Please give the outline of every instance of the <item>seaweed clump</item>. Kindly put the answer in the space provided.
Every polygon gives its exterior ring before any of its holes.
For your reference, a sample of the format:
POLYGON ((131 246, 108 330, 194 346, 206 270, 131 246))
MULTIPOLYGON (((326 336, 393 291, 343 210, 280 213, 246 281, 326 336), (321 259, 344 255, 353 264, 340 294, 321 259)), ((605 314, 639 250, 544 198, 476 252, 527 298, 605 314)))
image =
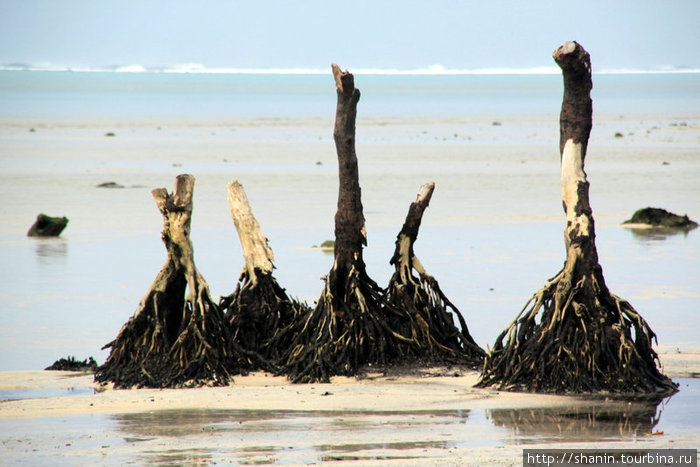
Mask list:
POLYGON ((623 222, 623 224, 643 224, 655 227, 669 228, 688 229, 688 230, 696 228, 698 224, 689 218, 687 214, 682 216, 673 213, 661 208, 646 207, 638 210, 633 214, 631 218, 623 222))
POLYGON ((68 356, 70 357, 58 359, 51 365, 44 370, 53 371, 81 371, 92 372, 97 371, 98 365, 93 356, 81 361, 77 360, 75 356, 68 356))

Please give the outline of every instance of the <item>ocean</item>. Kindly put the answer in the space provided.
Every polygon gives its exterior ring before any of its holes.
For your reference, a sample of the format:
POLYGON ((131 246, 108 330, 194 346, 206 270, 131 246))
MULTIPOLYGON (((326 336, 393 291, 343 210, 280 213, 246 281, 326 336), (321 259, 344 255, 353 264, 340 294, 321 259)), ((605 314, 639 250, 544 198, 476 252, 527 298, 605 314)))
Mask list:
MULTIPOLYGON (((336 97, 331 74, 182 73, 30 71, 0 71, 0 370, 40 369, 67 355, 104 361, 107 352, 99 349, 115 337, 121 325, 131 316, 166 257, 160 238, 161 219, 149 191, 162 185, 170 190, 178 172, 197 176, 192 236, 197 264, 215 297, 233 292, 243 262, 226 201, 225 183, 235 177, 244 185, 252 208, 276 255, 276 278, 290 294, 313 303, 322 289, 321 279, 331 267, 333 256, 310 247, 332 237, 337 188, 337 169, 332 134, 336 97), (39 212, 70 217, 66 231, 57 239, 28 238, 25 233, 39 212), (96 188, 110 180, 122 189, 96 188)), ((464 315, 477 342, 487 348, 532 295, 564 264, 563 218, 559 188, 558 119, 563 83, 558 74, 355 74, 355 84, 363 93, 358 107, 357 147, 369 244, 364 254, 370 276, 384 286, 392 273, 388 261, 408 206, 423 183, 434 180, 437 187, 416 244, 416 254, 464 315)), ((586 164, 597 227, 597 245, 606 280, 613 293, 629 300, 657 333, 660 349, 697 350, 700 303, 700 233, 639 232, 619 227, 636 209, 652 205, 700 219, 700 73, 611 73, 594 75, 594 125, 586 164)))
MULTIPOLYGON (((183 119, 190 121, 250 118, 325 118, 334 114, 334 83, 328 78, 329 74, 234 74, 121 72, 15 71, 0 71, 0 118, 40 118, 183 119)), ((533 115, 558 114, 563 85, 559 74, 533 74, 401 75, 371 74, 366 76, 356 75, 356 85, 362 91, 361 118, 435 118, 468 116, 533 115)), ((646 115, 657 113, 672 113, 679 116, 696 114, 700 106, 700 73, 595 74, 593 96, 596 112, 603 114, 646 115)))

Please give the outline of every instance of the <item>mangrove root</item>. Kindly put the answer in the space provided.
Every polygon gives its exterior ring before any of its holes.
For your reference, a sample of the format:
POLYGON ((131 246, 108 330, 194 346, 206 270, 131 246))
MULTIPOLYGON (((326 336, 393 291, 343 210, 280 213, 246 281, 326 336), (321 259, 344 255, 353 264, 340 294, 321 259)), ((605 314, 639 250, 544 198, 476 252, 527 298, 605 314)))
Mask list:
POLYGON ((167 250, 168 258, 132 317, 123 325, 116 339, 103 348, 111 347, 110 354, 105 363, 97 369, 95 380, 102 383, 113 382, 116 388, 143 387, 157 388, 208 385, 227 385, 233 375, 244 373, 254 366, 255 355, 246 352, 233 342, 224 314, 212 299, 206 282, 195 267, 192 244, 189 238, 194 177, 190 175, 179 175, 176 179, 175 193, 169 195, 165 187, 151 191, 164 220, 162 238, 167 250))
POLYGON ((628 302, 610 293, 605 283, 595 244, 594 222, 589 201, 589 185, 583 167, 589 135, 592 126, 591 71, 589 54, 576 42, 567 42, 554 51, 554 59, 564 73, 564 94, 560 118, 561 179, 563 204, 566 215, 565 242, 567 256, 563 269, 530 299, 512 323, 502 332, 485 360, 479 386, 495 386, 501 389, 547 392, 571 392, 575 393, 604 391, 621 395, 668 394, 676 391, 676 385, 657 369, 658 358, 652 347, 655 336, 647 323, 628 302))
POLYGON ((361 249, 367 244, 355 146, 355 121, 360 92, 354 85, 354 76, 333 63, 332 68, 337 90, 337 101, 334 136, 339 166, 339 183, 338 206, 335 218, 334 264, 325 279, 325 285, 315 308, 297 317, 292 325, 276 339, 277 344, 286 349, 281 365, 284 372, 295 382, 326 382, 334 375, 355 375, 362 365, 383 365, 391 363, 394 356, 401 353, 396 343, 398 335, 391 329, 391 311, 384 307, 385 298, 382 289, 367 275, 361 249))
MULTIPOLYGON (((259 354, 268 361, 277 361, 280 357, 280 346, 270 344, 270 340, 275 334, 289 325, 295 315, 309 309, 306 305, 289 298, 285 291, 278 283, 272 274, 274 255, 253 214, 242 185, 235 180, 228 184, 228 197, 232 218, 240 239, 245 263, 234 292, 220 300, 220 306, 230 324, 232 338, 245 349, 259 354)), ((273 364, 268 364, 266 369, 271 369, 273 364)))
POLYGON ((416 201, 411 204, 404 224, 397 237, 395 252, 390 262, 396 268, 387 288, 387 301, 390 308, 401 310, 405 313, 405 319, 396 321, 395 330, 400 334, 409 338, 413 345, 407 349, 417 360, 427 364, 449 363, 466 365, 475 368, 481 367, 485 353, 475 342, 470 334, 465 320, 460 312, 443 293, 436 279, 427 273, 419 260, 413 252, 423 214, 429 203, 435 186, 432 182, 424 185, 418 193, 416 201), (461 331, 455 326, 453 315, 459 320, 461 331))

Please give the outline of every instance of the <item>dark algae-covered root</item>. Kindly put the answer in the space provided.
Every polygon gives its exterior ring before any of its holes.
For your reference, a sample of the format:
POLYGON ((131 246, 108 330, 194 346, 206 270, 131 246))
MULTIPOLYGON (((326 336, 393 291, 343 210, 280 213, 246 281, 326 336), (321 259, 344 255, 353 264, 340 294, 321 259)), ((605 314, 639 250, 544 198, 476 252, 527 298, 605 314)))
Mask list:
POLYGON ((561 181, 564 210, 566 214, 565 241, 567 256, 563 269, 532 297, 513 321, 498 337, 484 364, 479 386, 493 386, 501 389, 564 393, 583 393, 602 392, 633 397, 651 397, 672 394, 677 390, 676 385, 658 370, 658 357, 652 347, 656 336, 642 317, 629 302, 612 294, 606 286, 595 243, 594 221, 589 201, 589 186, 584 169, 585 154, 592 123, 592 108, 590 93, 592 86, 589 54, 576 42, 567 42, 554 51, 554 58, 564 73, 564 94, 560 120, 561 181))
POLYGON ((227 320, 218 305, 211 298, 208 285, 195 266, 192 243, 189 238, 194 180, 192 175, 178 175, 175 192, 170 195, 165 188, 152 190, 152 194, 164 220, 162 238, 168 253, 167 259, 133 316, 123 325, 115 340, 104 346, 112 349, 105 363, 97 369, 95 380, 102 383, 113 382, 116 388, 145 387, 161 388, 228 384, 234 375, 244 373, 256 366, 256 355, 246 352, 235 343, 231 337, 227 320))

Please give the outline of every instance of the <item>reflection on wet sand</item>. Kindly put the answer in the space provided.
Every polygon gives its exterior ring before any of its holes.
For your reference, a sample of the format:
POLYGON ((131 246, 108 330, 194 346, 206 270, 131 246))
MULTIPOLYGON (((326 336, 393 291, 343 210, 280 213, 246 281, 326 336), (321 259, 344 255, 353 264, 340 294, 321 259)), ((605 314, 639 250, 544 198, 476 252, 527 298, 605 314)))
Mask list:
POLYGON ((452 435, 455 427, 467 423, 469 410, 418 412, 372 411, 287 411, 265 410, 192 410, 169 410, 113 416, 117 429, 128 443, 138 443, 140 454, 147 463, 206 463, 235 460, 242 463, 295 462, 306 463, 333 460, 382 459, 410 459, 419 457, 425 449, 447 449, 456 445, 452 435))
POLYGON ((48 238, 36 237, 31 239, 34 243, 36 257, 40 263, 47 263, 54 259, 60 258, 63 259, 67 256, 68 248, 68 241, 62 238, 48 238))
MULTIPOLYGON (((503 458, 506 464, 521 460, 519 446, 535 445, 555 446, 560 443, 588 443, 591 447, 602 441, 633 446, 648 434, 666 434, 649 438, 669 446, 678 440, 683 447, 696 435, 700 416, 697 406, 700 383, 699 379, 679 379, 680 392, 658 404, 650 402, 571 398, 569 405, 546 404, 544 408, 485 408, 432 410, 280 410, 193 408, 158 410, 157 398, 151 395, 153 410, 138 413, 102 414, 39 418, 6 418, 0 426, 0 438, 4 464, 13 465, 31 460, 32 464, 52 464, 57 457, 66 460, 81 458, 81 463, 119 465, 131 464, 187 465, 284 463, 303 465, 323 462, 392 463, 417 465, 434 463, 438 459, 451 466, 455 459, 503 458)), ((95 406, 101 405, 99 397, 93 397, 95 406)), ((477 401, 464 399, 464 405, 477 401)))
POLYGON ((687 237, 696 227, 671 228, 667 227, 630 228, 625 229, 631 232, 634 239, 642 244, 646 244, 665 241, 670 237, 679 236, 681 235, 687 237))
POLYGON ((647 402, 626 402, 619 401, 584 406, 525 409, 496 409, 487 411, 487 416, 497 426, 508 428, 513 435, 517 444, 539 442, 622 440, 651 434, 659 421, 660 414, 657 410, 658 404, 647 402))
POLYGON ((656 402, 580 401, 573 406, 523 409, 493 409, 485 411, 485 419, 480 416, 470 418, 470 411, 332 411, 234 410, 168 410, 112 416, 117 430, 127 442, 139 445, 138 454, 146 463, 206 463, 228 461, 247 463, 291 462, 308 463, 343 460, 420 459, 430 452, 464 449, 493 444, 523 444, 569 442, 621 441, 630 440, 653 433, 661 414, 656 402))

